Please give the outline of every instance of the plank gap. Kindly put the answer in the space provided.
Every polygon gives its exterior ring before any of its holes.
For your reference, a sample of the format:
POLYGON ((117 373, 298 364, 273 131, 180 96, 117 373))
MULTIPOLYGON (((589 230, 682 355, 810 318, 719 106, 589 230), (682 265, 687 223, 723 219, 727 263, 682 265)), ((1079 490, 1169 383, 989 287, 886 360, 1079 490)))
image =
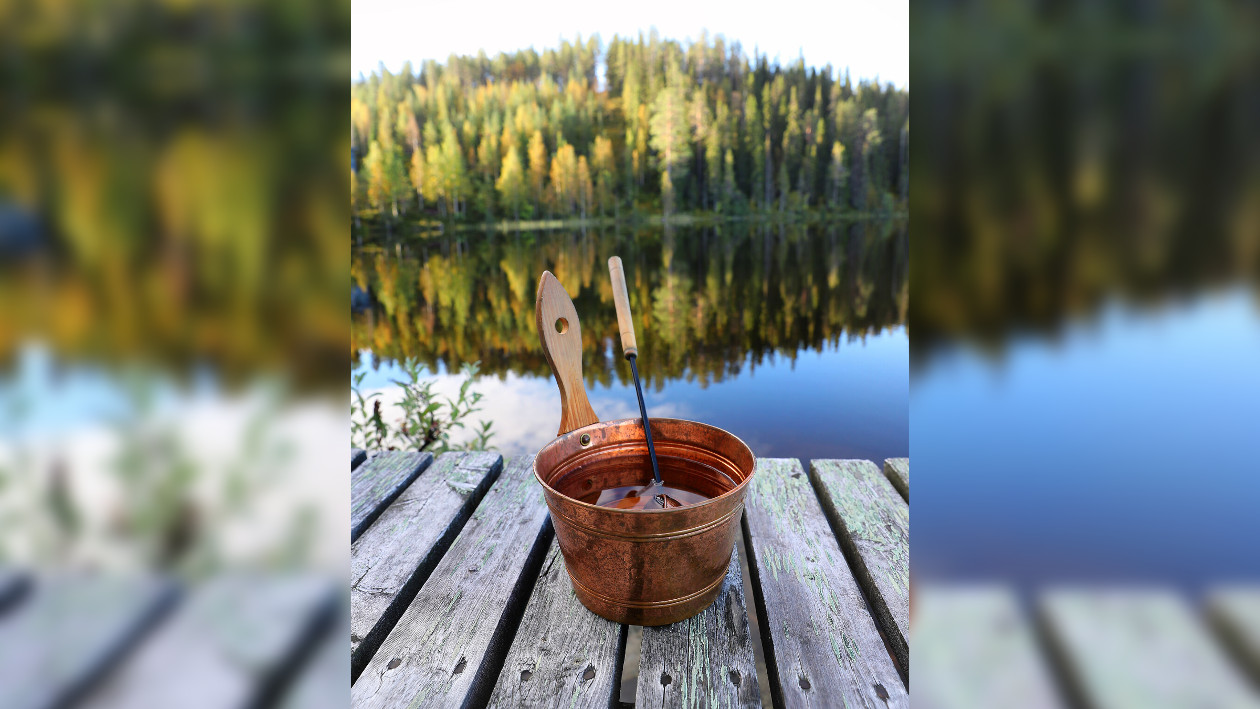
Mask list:
POLYGON ((413 706, 484 706, 494 678, 502 667, 504 650, 510 646, 526 597, 552 535, 545 504, 528 456, 516 456, 503 464, 503 470, 475 512, 365 668, 352 690, 352 703, 361 709, 413 706), (462 660, 464 671, 455 673, 462 660))
MULTIPOLYGON (((908 668, 899 661, 882 624, 873 609, 866 584, 862 580, 863 574, 858 572, 862 568, 859 561, 855 561, 855 550, 851 550, 846 542, 843 528, 837 525, 837 519, 828 510, 828 504, 824 501, 826 493, 818 488, 817 476, 809 473, 810 486, 831 532, 836 541, 843 559, 854 579, 866 612, 875 622, 876 629, 886 651, 894 665, 905 689, 909 690, 908 668)), ((810 471, 810 466, 804 465, 804 459, 794 459, 801 461, 803 470, 810 471)))
POLYGON ((513 588, 490 641, 463 706, 481 707, 488 704, 524 614, 526 606, 538 577, 554 535, 551 519, 548 515, 528 554, 524 567, 513 588))
POLYGON ((81 702, 159 626, 181 600, 180 588, 163 577, 99 577, 89 574, 71 573, 34 579, 28 600, 14 613, 7 615, 0 631, 0 707, 63 707, 81 702))
MULTIPOLYGON (((741 534, 745 547, 745 552, 748 562, 748 583, 752 586, 753 602, 752 606, 759 623, 764 623, 768 617, 765 602, 762 579, 757 564, 753 562, 752 536, 746 512, 741 521, 741 534)), ((771 658, 775 657, 772 632, 760 633, 763 660, 766 668, 765 682, 768 686, 773 706, 778 707, 784 706, 784 699, 780 690, 782 679, 779 674, 778 668, 771 658)))
POLYGON ((744 520, 756 609, 765 624, 764 643, 772 697, 776 706, 809 706, 821 701, 871 709, 890 709, 909 706, 908 692, 891 655, 830 526, 799 459, 759 459, 745 506, 744 520))
MULTIPOLYGON (((505 461, 495 453, 493 461, 487 463, 477 456, 449 452, 431 466, 425 479, 417 481, 381 515, 385 525, 395 517, 409 519, 413 516, 400 506, 420 499, 425 506, 444 504, 433 498, 441 494, 447 505, 459 504, 448 520, 434 519, 432 523, 444 525, 439 534, 416 562, 414 554, 396 563, 416 563, 414 568, 395 594, 392 588, 381 590, 357 589, 359 578, 353 578, 351 594, 352 624, 359 627, 360 639, 356 645, 352 636, 351 681, 353 685, 470 520, 476 514, 486 494, 502 473, 505 461), (446 487, 448 476, 463 477, 469 470, 481 476, 466 498, 458 501, 446 487), (369 607, 377 607, 363 598, 367 596, 379 597, 392 596, 375 619, 371 619, 369 607), (364 623, 355 617, 365 615, 371 623, 367 630, 363 630, 364 623)), ((416 542, 426 536, 426 529, 408 529, 410 539, 400 539, 383 527, 370 529, 352 551, 352 572, 359 553, 365 554, 365 559, 379 555, 393 559, 400 552, 395 545, 405 542, 416 542)), ((372 562, 368 573, 375 571, 377 562, 372 562)))
POLYGON ((336 632, 340 627, 338 621, 342 616, 343 610, 348 607, 348 598, 330 588, 288 648, 274 670, 264 675, 260 680, 256 700, 248 705, 251 709, 276 706, 290 691, 316 659, 323 645, 334 638, 344 642, 343 637, 335 638, 336 632))
POLYGON ((14 571, 0 570, 0 616, 18 607, 28 595, 31 584, 31 580, 28 575, 14 571))
POLYGON ((1260 587, 1240 587, 1218 587, 1209 592, 1201 611, 1203 619, 1240 673, 1246 677, 1254 690, 1260 691, 1260 587))
POLYGON ((586 709, 605 708, 615 701, 626 652, 627 626, 600 618, 584 607, 575 595, 560 548, 553 536, 538 576, 534 582, 510 648, 502 664, 489 704, 492 708, 544 705, 558 701, 568 706, 586 709))
POLYGON ((434 461, 434 456, 428 452, 396 451, 378 452, 351 472, 351 543, 355 542, 383 513, 434 461))
POLYGON ((897 540, 905 514, 906 570, 908 575, 908 504, 873 462, 862 460, 817 459, 811 461, 807 469, 816 496, 848 566, 858 584, 867 612, 871 615, 907 689, 909 664, 908 629, 908 595, 900 596, 900 588, 890 578, 900 576, 895 554, 891 559, 884 550, 897 540), (866 553, 857 545, 864 542, 866 553))

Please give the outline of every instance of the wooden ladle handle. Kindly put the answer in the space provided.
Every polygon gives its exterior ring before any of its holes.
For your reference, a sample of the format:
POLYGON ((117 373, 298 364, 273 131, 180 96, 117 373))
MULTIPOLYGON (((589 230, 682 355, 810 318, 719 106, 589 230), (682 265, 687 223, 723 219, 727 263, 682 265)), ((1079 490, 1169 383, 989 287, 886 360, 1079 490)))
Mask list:
POLYGON ((608 262, 612 285, 612 289, 624 355, 628 358, 633 355, 637 357, 637 343, 632 318, 628 293, 622 262, 618 256, 612 256, 608 262))
POLYGON ((544 270, 538 286, 536 305, 536 319, 544 354, 553 372, 560 392, 562 414, 558 436, 583 426, 598 423, 598 419, 591 406, 584 387, 582 372, 582 341, 579 320, 571 298, 552 273, 544 270))

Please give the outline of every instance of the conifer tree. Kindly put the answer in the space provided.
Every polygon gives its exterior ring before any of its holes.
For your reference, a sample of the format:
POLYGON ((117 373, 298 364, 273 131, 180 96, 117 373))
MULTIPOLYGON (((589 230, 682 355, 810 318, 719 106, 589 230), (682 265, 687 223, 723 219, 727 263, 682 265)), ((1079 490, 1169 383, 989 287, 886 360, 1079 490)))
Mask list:
POLYGON ((545 199, 545 181, 549 166, 546 149, 541 131, 535 130, 531 136, 528 149, 530 193, 536 209, 541 208, 545 199))
POLYGON ((606 214, 610 205, 615 201, 616 162, 613 153, 612 141, 607 138, 600 136, 595 139, 592 151, 593 170, 595 174, 595 201, 601 214, 606 214))
POLYGON ((409 168, 409 173, 410 183, 416 195, 418 206, 420 211, 424 211, 424 200, 425 178, 426 177, 424 155, 423 151, 417 145, 413 150, 411 157, 409 168))
POLYGON ((723 185, 719 203, 720 211, 730 211, 735 199, 736 192, 734 162, 733 152, 729 147, 725 152, 724 162, 723 185))
POLYGON ((389 221, 397 219, 400 215, 399 199, 406 181, 400 154, 396 147, 386 148, 373 140, 364 163, 364 169, 368 175, 367 195, 369 203, 381 213, 388 215, 389 221))
POLYGON ((424 199, 437 204, 440 216, 447 216, 445 194, 444 164, 441 149, 437 144, 431 143, 425 149, 425 155, 426 171, 423 179, 422 192, 424 199))
POLYGON ((666 202, 667 214, 672 207, 673 188, 678 179, 686 174, 686 166, 691 156, 691 143, 690 126, 686 112, 686 104, 682 76, 676 62, 672 62, 670 70, 669 85, 660 91, 653 105, 651 121, 651 146, 657 152, 663 172, 668 173, 669 179, 662 182, 662 189, 665 194, 665 185, 669 185, 670 200, 666 202))
POLYGON ((830 201, 833 205, 839 205, 844 194, 847 180, 847 173, 844 162, 844 146, 837 140, 832 147, 828 178, 830 201))
POLYGON ((521 163, 519 152, 515 146, 511 146, 505 154, 501 171, 496 187, 501 199, 501 203, 510 210, 514 218, 519 220, 521 207, 527 200, 527 186, 523 167, 521 163))
POLYGON ((468 184, 467 171, 464 155, 454 131, 448 125, 443 131, 444 135, 441 148, 443 176, 443 190, 448 201, 448 212, 457 217, 461 214, 461 204, 467 195, 468 184))
POLYGON ((746 100, 745 118, 747 142, 746 150, 751 155, 751 161, 748 188, 751 203, 765 206, 765 202, 760 198, 763 191, 761 188, 766 167, 767 157, 764 147, 765 141, 764 126, 757 98, 750 94, 746 100))
POLYGON ((577 170, 577 190, 581 216, 584 220, 588 214, 593 201, 594 193, 590 170, 586 156, 580 156, 578 159, 577 170))
POLYGON ((354 220, 356 229, 361 228, 360 213, 362 202, 362 189, 359 182, 357 172, 352 168, 350 172, 351 196, 351 210, 354 220))
POLYGON ((578 174, 576 154, 572 145, 567 144, 560 146, 552 160, 550 173, 552 192, 552 204, 556 211, 563 215, 572 215, 578 195, 578 174))

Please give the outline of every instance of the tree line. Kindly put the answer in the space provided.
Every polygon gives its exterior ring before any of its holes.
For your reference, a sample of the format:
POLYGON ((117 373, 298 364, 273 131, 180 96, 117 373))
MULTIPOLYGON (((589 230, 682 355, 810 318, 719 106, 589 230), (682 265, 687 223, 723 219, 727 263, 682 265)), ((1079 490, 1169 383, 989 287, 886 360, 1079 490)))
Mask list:
POLYGON ((888 84, 853 80, 830 67, 807 68, 802 58, 784 66, 759 53, 748 59, 739 44, 704 35, 687 46, 652 33, 646 37, 562 41, 557 49, 450 57, 445 64, 427 60, 417 74, 409 62, 396 75, 383 67, 351 85, 352 203, 355 218, 372 217, 388 226, 409 216, 458 220, 564 218, 620 215, 627 210, 655 212, 704 211, 722 214, 819 209, 891 212, 904 207, 908 191, 908 92, 888 84))

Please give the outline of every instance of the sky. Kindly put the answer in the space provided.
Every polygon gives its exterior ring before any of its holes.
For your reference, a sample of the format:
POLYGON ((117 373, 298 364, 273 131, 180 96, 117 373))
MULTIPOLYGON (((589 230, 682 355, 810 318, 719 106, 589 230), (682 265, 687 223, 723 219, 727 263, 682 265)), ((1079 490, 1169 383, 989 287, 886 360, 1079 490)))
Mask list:
POLYGON ((803 55, 807 65, 821 67, 830 62, 839 74, 847 66, 854 80, 875 78, 908 89, 909 13, 907 0, 834 0, 824 3, 795 0, 750 4, 744 10, 739 3, 689 3, 676 0, 644 0, 630 4, 563 1, 547 2, 473 2, 394 0, 354 0, 352 7, 352 78, 371 73, 381 63, 394 72, 410 59, 418 71, 421 62, 428 59, 444 61, 451 53, 473 55, 483 48, 489 56, 532 46, 539 51, 556 46, 560 40, 598 33, 606 43, 615 34, 632 36, 655 27, 663 39, 694 40, 703 28, 726 37, 728 45, 738 40, 750 58, 754 47, 785 64, 803 55))

